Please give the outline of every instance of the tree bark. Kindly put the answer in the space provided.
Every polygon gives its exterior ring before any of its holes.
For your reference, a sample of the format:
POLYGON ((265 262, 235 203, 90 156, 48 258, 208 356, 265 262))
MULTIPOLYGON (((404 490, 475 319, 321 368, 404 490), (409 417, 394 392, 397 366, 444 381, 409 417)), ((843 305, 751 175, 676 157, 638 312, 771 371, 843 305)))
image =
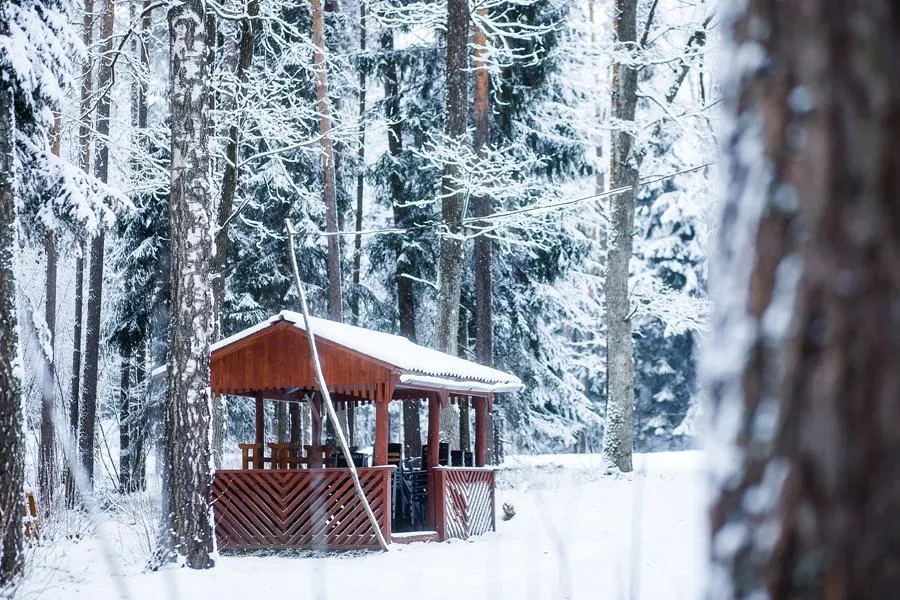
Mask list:
MULTIPOLYGON (((365 161, 366 128, 365 117, 367 94, 367 85, 365 53, 367 48, 366 7, 366 0, 360 0, 359 29, 359 47, 361 58, 358 76, 359 82, 358 112, 359 116, 358 145, 357 155, 358 167, 356 190, 355 231, 362 231, 364 211, 365 161)), ((361 253, 362 236, 358 232, 354 237, 353 247, 352 290, 350 301, 351 318, 354 325, 360 326, 361 266, 361 253)), ((351 402, 347 406, 347 416, 348 440, 351 447, 356 445, 356 416, 355 403, 351 402)))
MULTIPOLYGON (((388 147, 391 160, 390 187, 394 226, 399 227, 409 226, 411 208, 404 206, 404 188, 403 175, 399 170, 403 144, 403 125, 399 79, 394 44, 393 31, 387 30, 382 33, 381 47, 387 57, 384 74, 385 115, 388 125, 388 147)), ((395 278, 400 334, 415 343, 417 338, 416 325, 416 301, 414 293, 412 264, 408 253, 409 243, 403 237, 395 261, 395 278)), ((416 400, 404 400, 402 406, 405 456, 421 456, 421 436, 419 404, 416 400)))
MULTIPOLYGON (((99 369, 99 356, 104 260, 104 233, 101 229, 91 238, 90 267, 85 346, 84 386, 80 416, 80 433, 79 442, 81 458, 89 484, 93 486, 94 470, 94 445, 99 369)), ((113 74, 112 65, 113 30, 115 7, 113 0, 105 0, 100 17, 101 58, 97 84, 101 96, 97 105, 97 122, 96 159, 94 165, 94 176, 102 182, 108 182, 109 158, 108 138, 110 127, 110 111, 111 105, 110 88, 113 74)))
MULTIPOLYGON (((78 243, 75 270, 74 325, 73 332, 72 371, 70 382, 69 427, 71 438, 77 447, 78 434, 81 362, 82 350, 82 333, 84 294, 84 257, 85 247, 83 243, 78 243)), ((76 491, 75 477, 70 464, 65 472, 66 504, 67 508, 74 508, 76 491)))
MULTIPOLYGON (((42 400, 39 469, 39 483, 42 512, 48 515, 54 496, 56 469, 54 423, 55 379, 55 356, 57 257, 55 240, 52 231, 44 234, 44 243, 46 259, 45 294, 45 311, 44 318, 49 336, 49 355, 44 358, 42 382, 42 400)), ((58 127, 54 144, 55 154, 59 154, 58 127)))
POLYGON ((289 407, 290 425, 290 443, 300 446, 302 445, 302 427, 301 406, 299 402, 291 402, 289 407))
POLYGON ((132 492, 132 464, 131 457, 133 448, 131 446, 131 434, 132 424, 130 400, 132 352, 130 348, 124 348, 121 353, 120 376, 119 427, 120 446, 119 453, 119 488, 122 493, 132 492))
MULTIPOLYGON (((459 325, 459 309, 463 252, 462 238, 463 232, 462 224, 466 206, 466 193, 458 188, 459 167, 451 161, 444 165, 442 181, 442 220, 445 231, 441 238, 438 290, 436 317, 436 339, 438 350, 455 355, 457 351, 457 340, 459 325)), ((467 75, 468 59, 468 4, 466 0, 447 0, 447 15, 446 94, 445 133, 449 139, 459 140, 466 135, 468 79, 467 75)), ((441 411, 441 431, 454 448, 458 448, 458 435, 459 421, 458 412, 451 404, 441 411)))
MULTIPOLYGON (((367 47, 366 8, 366 0, 360 0, 359 29, 359 47, 361 58, 358 76, 359 82, 358 112, 359 116, 358 145, 357 155, 358 165, 356 191, 355 231, 361 231, 363 223, 363 207, 365 176, 365 158, 366 128, 365 119, 367 88, 366 70, 368 66, 365 56, 367 47)), ((354 236, 353 269, 352 275, 353 289, 350 299, 350 307, 353 325, 360 325, 361 246, 362 235, 358 233, 354 236)), ((353 416, 354 408, 352 402, 348 408, 348 423, 350 430, 350 443, 353 444, 353 416)))
MULTIPOLYGON (((331 111, 328 90, 322 0, 311 0, 312 14, 313 43, 316 48, 314 59, 316 71, 316 93, 323 160, 323 185, 326 226, 326 232, 333 234, 337 232, 338 219, 337 214, 334 151, 331 136, 331 111)), ((340 252, 340 241, 338 235, 329 235, 327 241, 328 301, 329 320, 342 321, 341 259, 340 252)))
MULTIPOLYGON (((45 306, 44 319, 49 337, 49 355, 44 357, 42 384, 41 432, 39 459, 39 495, 41 500, 42 512, 45 517, 49 514, 55 493, 56 473, 54 420, 56 341, 56 318, 57 256, 55 236, 51 230, 44 233, 44 244, 46 259, 45 282, 45 306)), ((57 115, 51 135, 51 151, 56 157, 60 155, 61 127, 60 119, 57 115)))
MULTIPOLYGON (((0 550, 0 589, 20 578, 24 568, 22 501, 23 497, 25 445, 21 389, 16 365, 19 364, 16 302, 13 257, 16 250, 14 152, 14 105, 12 84, 4 77, 0 77, 0 532, 2 539, 0 550)), ((0 19, 0 36, 9 36, 9 23, 0 19)))
MULTIPOLYGON (((80 414, 82 341, 82 336, 84 297, 85 246, 80 240, 77 244, 75 271, 76 278, 75 285, 72 369, 70 384, 69 426, 72 439, 78 441, 78 426, 80 414)), ((82 66, 82 80, 80 104, 80 111, 84 116, 79 128, 80 166, 86 172, 90 172, 91 162, 91 154, 90 133, 91 129, 90 112, 91 99, 93 91, 92 80, 92 63, 88 57, 82 66)), ((83 33, 82 40, 86 48, 91 48, 93 35, 93 0, 84 0, 83 33)), ((76 490, 74 473, 70 464, 66 474, 66 504, 69 509, 74 507, 76 490)))
MULTIPOLYGON (((603 450, 607 467, 626 472, 632 471, 634 379, 633 347, 629 293, 629 264, 632 253, 634 221, 635 195, 633 190, 611 197, 610 228, 607 243, 605 294, 605 307, 607 330, 607 396, 606 419, 603 438, 603 450)), ((612 90, 612 114, 618 128, 612 135, 612 151, 610 171, 610 184, 613 189, 621 186, 636 185, 638 178, 638 162, 633 152, 633 132, 624 128, 633 127, 637 98, 637 74, 634 68, 617 63, 613 67, 612 90)), ((637 0, 616 0, 615 34, 618 46, 632 48, 636 40, 637 0)))
POLYGON ((896 548, 900 545, 900 493, 900 431, 896 426, 900 413, 900 313, 896 310, 900 291, 900 155, 896 142, 900 129, 900 6, 891 0, 863 2, 748 1, 732 26, 735 65, 750 47, 759 61, 742 61, 729 111, 735 127, 726 143, 728 187, 718 250, 720 267, 713 280, 719 296, 709 355, 732 358, 707 363, 716 453, 732 459, 717 474, 718 495, 711 514, 713 576, 721 587, 712 589, 710 597, 740 597, 858 599, 894 597, 900 585, 896 548))
MULTIPOLYGON (((141 390, 144 383, 146 354, 148 335, 147 327, 139 322, 133 338, 124 342, 119 349, 122 362, 120 368, 120 466, 119 470, 120 492, 129 493, 145 489, 145 470, 144 445, 147 429, 145 422, 145 405, 141 397, 136 394, 134 390, 141 390)), ((135 146, 146 145, 144 137, 147 126, 148 109, 147 102, 147 84, 142 74, 149 74, 148 33, 152 25, 152 0, 143 0, 141 17, 137 32, 131 36, 131 52, 135 61, 142 66, 143 71, 134 75, 132 79, 131 113, 132 125, 136 133, 134 142, 135 146)), ((137 17, 137 5, 130 4, 130 19, 133 23, 137 17)), ((140 165, 134 164, 133 169, 138 170, 140 165)))
MULTIPOLYGON (((224 271, 227 261, 230 239, 228 235, 229 222, 233 209, 238 185, 241 136, 243 129, 243 117, 238 122, 231 125, 225 150, 226 160, 223 175, 221 196, 218 204, 217 217, 216 252, 213 260, 215 297, 218 310, 225 291, 225 276, 224 271)), ((238 59, 236 67, 236 77, 239 86, 236 92, 238 98, 235 109, 240 110, 242 87, 248 84, 255 38, 254 22, 259 12, 259 0, 249 0, 246 4, 246 15, 241 19, 240 28, 241 34, 238 49, 238 59)), ((222 318, 217 309, 217 322, 222 318)))
MULTIPOLYGON (((492 302, 492 281, 491 276, 492 244, 490 238, 484 235, 477 236, 474 243, 475 307, 475 321, 476 337, 475 342, 476 360, 481 364, 493 367, 492 302)), ((474 142, 476 156, 483 159, 490 144, 490 81, 487 63, 484 58, 488 41, 484 31, 476 24, 474 34, 475 53, 474 62, 474 123, 475 127, 474 142)), ((485 195, 474 198, 474 216, 479 217, 490 215, 492 211, 491 197, 485 195)), ((493 417, 488 416, 487 431, 493 431, 493 417)), ((486 8, 478 8, 478 17, 486 18, 486 8)), ((492 434, 489 438, 489 443, 494 442, 495 438, 492 434)))
POLYGON ((277 442, 282 443, 286 442, 290 433, 290 427, 288 411, 288 407, 286 402, 277 402, 276 405, 275 433, 277 442))
POLYGON ((211 506, 209 501, 212 459, 210 446, 211 400, 209 386, 209 364, 210 342, 214 329, 212 281, 212 213, 209 136, 209 41, 205 24, 205 6, 202 0, 188 0, 169 9, 171 100, 171 150, 170 237, 172 265, 169 343, 167 362, 166 422, 170 474, 171 522, 175 552, 185 556, 187 566, 199 569, 213 567, 213 539, 211 506))

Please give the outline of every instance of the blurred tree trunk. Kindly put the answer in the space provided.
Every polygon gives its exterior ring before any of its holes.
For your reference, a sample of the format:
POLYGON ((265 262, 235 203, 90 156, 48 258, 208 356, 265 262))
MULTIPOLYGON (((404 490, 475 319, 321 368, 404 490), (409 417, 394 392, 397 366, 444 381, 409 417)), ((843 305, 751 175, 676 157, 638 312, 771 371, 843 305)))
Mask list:
MULTIPOLYGON (((456 356, 458 346, 459 312, 463 255, 463 220, 465 213, 466 193, 458 188, 459 166, 450 161, 444 164, 442 183, 442 221, 445 231, 441 236, 436 317, 436 342, 439 350, 456 356)), ((466 133, 468 105, 468 44, 469 22, 468 3, 464 0, 447 0, 447 22, 445 135, 451 140, 461 142, 466 133)), ((455 449, 459 447, 459 415, 455 407, 448 405, 441 413, 441 432, 455 449)))
MULTIPOLYGON (((22 501, 23 497, 25 446, 23 408, 19 377, 14 368, 18 358, 18 344, 16 302, 16 287, 14 278, 13 257, 16 251, 14 153, 14 105, 12 84, 0 76, 0 533, 2 540, 0 547, 0 588, 19 578, 24 569, 22 501)), ((0 19, 0 36, 9 36, 9 23, 0 19)))
POLYGON ((712 512, 713 598, 895 598, 900 587, 900 520, 900 428, 900 310, 900 153, 897 149, 900 119, 900 6, 892 0, 861 2, 822 2, 749 0, 731 28, 743 71, 736 72, 737 89, 730 108, 733 130, 726 142, 728 187, 719 242, 718 305, 712 336, 708 369, 713 429, 721 446, 712 450, 731 459, 716 471, 718 494, 712 512), (746 61, 748 49, 758 60, 746 61))
MULTIPOLYGON (((93 487, 94 469, 94 446, 99 370, 99 360, 104 262, 104 233, 102 229, 91 238, 90 251, 90 265, 85 346, 84 386, 80 414, 79 450, 89 484, 93 487)), ((113 29, 115 14, 114 0, 105 0, 100 15, 99 36, 102 41, 100 64, 98 70, 97 90, 100 95, 97 105, 97 120, 96 159, 94 163, 94 176, 102 182, 107 182, 109 170, 109 147, 108 140, 110 128, 111 88, 113 77, 113 29)))
MULTIPOLYGON (((606 417, 603 439, 603 451, 606 465, 627 473, 632 470, 634 381, 633 347, 629 290, 629 265, 633 248, 635 194, 633 189, 611 197, 610 223, 607 244, 605 294, 605 311, 607 330, 607 394, 606 417)), ((612 151, 610 171, 610 184, 612 189, 636 184, 638 179, 638 162, 633 152, 634 140, 633 126, 637 101, 637 73, 634 68, 617 62, 613 66, 612 89, 612 115, 617 127, 612 134, 612 151)), ((633 49, 636 42, 637 0, 616 0, 615 37, 620 53, 626 48, 633 49)))
POLYGON ((170 476, 171 527, 175 552, 185 556, 187 567, 202 569, 212 567, 214 542, 209 498, 211 482, 211 400, 209 386, 209 348, 214 329, 212 274, 213 242, 212 238, 213 204, 211 197, 209 131, 209 52, 211 43, 205 25, 205 3, 201 0, 188 0, 169 9, 171 101, 171 140, 172 152, 169 224, 172 266, 169 339, 167 363, 166 423, 170 476))

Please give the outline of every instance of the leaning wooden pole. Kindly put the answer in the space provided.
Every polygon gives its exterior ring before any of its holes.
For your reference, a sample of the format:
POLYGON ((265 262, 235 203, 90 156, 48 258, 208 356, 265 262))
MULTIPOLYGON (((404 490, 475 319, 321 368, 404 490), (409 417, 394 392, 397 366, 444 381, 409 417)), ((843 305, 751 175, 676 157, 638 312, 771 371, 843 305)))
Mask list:
MULTIPOLYGON (((322 395, 329 419, 334 423, 338 422, 337 415, 322 370, 315 342, 315 336, 310 323, 307 302, 297 266, 294 247, 294 228, 287 218, 285 222, 289 241, 289 251, 291 264, 311 352, 316 379, 322 395)), ((355 465, 353 461, 345 435, 342 427, 334 427, 335 434, 349 468, 354 485, 358 496, 362 502, 367 515, 376 533, 379 543, 383 550, 388 551, 388 546, 380 527, 362 488, 355 465)))

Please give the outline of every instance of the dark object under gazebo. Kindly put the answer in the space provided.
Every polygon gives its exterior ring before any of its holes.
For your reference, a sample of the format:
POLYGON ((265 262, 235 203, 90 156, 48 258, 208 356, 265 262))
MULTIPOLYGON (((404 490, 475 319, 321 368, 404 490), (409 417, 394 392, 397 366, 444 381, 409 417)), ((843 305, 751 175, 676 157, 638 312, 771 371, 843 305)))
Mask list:
MULTIPOLYGON (((394 542, 478 535, 495 528, 495 471, 486 467, 487 415, 495 393, 520 390, 523 386, 515 376, 417 345, 401 337, 316 318, 310 318, 323 371, 334 404, 375 404, 375 436, 372 466, 356 469, 385 539, 394 542), (428 439, 420 467, 407 467, 401 479, 393 476, 397 460, 389 460, 388 404, 393 400, 426 400, 428 404, 428 439), (440 408, 460 399, 471 399, 475 409, 475 439, 474 466, 447 466, 447 447, 439 442, 440 408), (428 530, 392 535, 393 493, 404 488, 412 523, 427 522, 428 530)), ((218 548, 224 550, 280 549, 293 548, 330 550, 379 547, 376 536, 353 487, 349 471, 321 445, 323 401, 316 384, 307 337, 301 314, 286 311, 212 346, 211 387, 213 393, 253 397, 256 402, 256 440, 242 446, 242 469, 215 471, 212 494, 218 548), (312 443, 303 449, 289 444, 272 444, 268 456, 264 444, 263 401, 310 402, 312 443)), ((459 455, 453 464, 467 464, 465 453, 459 455)), ((362 456, 353 456, 354 463, 361 464, 362 456)))

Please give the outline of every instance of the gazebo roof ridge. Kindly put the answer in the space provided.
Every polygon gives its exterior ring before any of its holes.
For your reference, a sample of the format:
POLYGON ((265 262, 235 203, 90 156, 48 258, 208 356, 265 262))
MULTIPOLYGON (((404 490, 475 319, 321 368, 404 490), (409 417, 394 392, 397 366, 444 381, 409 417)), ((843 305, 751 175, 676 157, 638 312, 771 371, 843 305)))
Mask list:
MULTIPOLYGON (((391 366, 399 375, 400 382, 404 387, 443 388, 447 387, 481 393, 507 392, 518 391, 524 388, 522 381, 514 375, 442 352, 416 344, 401 336, 355 326, 317 317, 309 317, 315 336, 391 366)), ((284 322, 300 330, 305 331, 303 316, 298 312, 284 310, 256 325, 241 331, 212 345, 211 352, 215 353, 244 339, 284 322)))

